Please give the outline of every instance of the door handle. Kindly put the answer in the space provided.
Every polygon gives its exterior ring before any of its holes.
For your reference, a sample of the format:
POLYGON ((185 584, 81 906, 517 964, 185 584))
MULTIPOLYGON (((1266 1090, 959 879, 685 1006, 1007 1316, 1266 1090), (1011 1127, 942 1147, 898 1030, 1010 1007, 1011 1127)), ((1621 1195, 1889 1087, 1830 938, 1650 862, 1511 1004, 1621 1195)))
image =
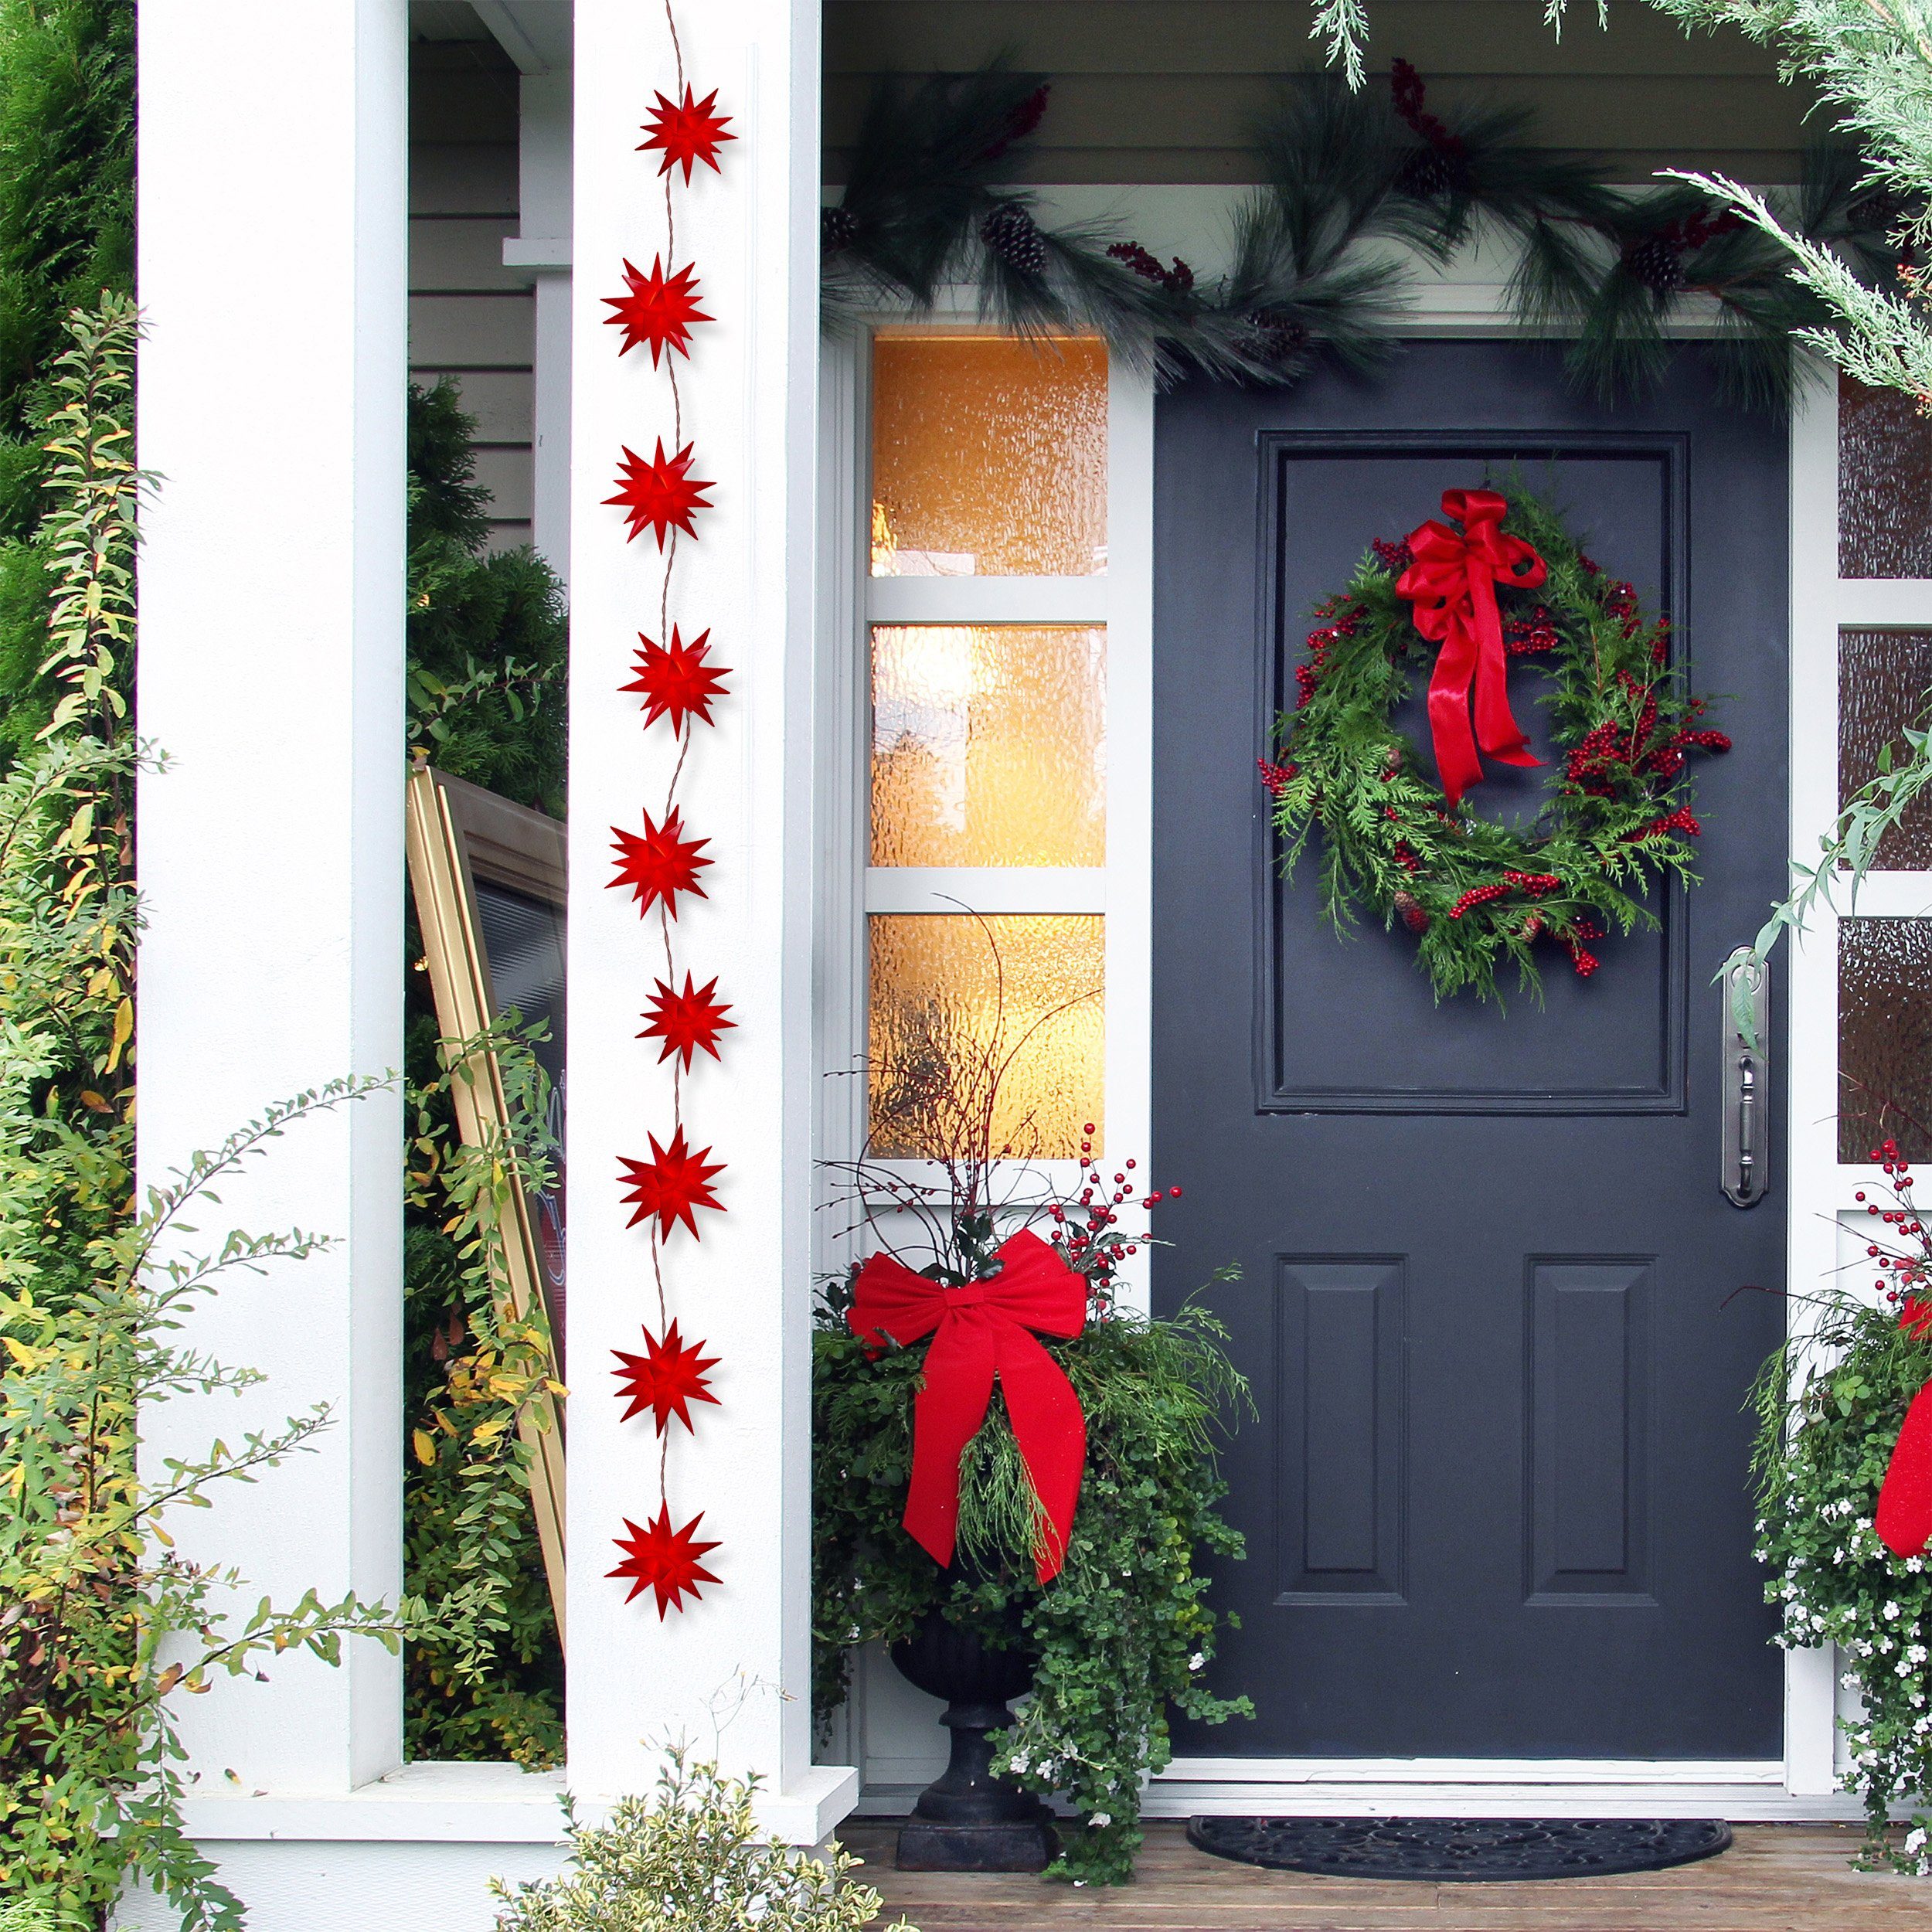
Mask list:
POLYGON ((1769 1031, 1769 970, 1767 962, 1754 957, 1751 947, 1740 946, 1727 958, 1718 977, 1722 999, 1722 1145, 1720 1188, 1734 1206, 1747 1209, 1762 1200, 1768 1182, 1769 1118, 1768 1054, 1769 1031))

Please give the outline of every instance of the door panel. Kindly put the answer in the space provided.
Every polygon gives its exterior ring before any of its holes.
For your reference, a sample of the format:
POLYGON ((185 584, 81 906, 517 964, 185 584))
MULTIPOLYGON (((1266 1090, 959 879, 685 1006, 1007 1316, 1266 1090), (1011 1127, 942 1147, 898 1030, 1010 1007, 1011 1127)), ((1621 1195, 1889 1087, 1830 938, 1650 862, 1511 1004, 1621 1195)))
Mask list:
MULTIPOLYGON (((1419 343, 1376 386, 1318 376, 1286 396, 1195 384, 1163 399, 1157 431, 1155 1162, 1186 1192, 1163 1213, 1155 1295, 1170 1308, 1230 1260, 1244 1278, 1210 1290, 1260 1406, 1229 1451, 1230 1510, 1250 1549, 1217 1580, 1217 1600, 1242 1614, 1216 1664, 1217 1687, 1255 1698, 1256 1722, 1181 1736, 1179 1748, 1217 1754, 1760 1758, 1779 1754, 1782 1674, 1750 1549, 1747 1389, 1783 1322, 1782 1281, 1783 1190, 1743 1213, 1719 1193, 1716 968, 1780 891, 1785 835, 1785 444, 1781 426, 1717 410, 1700 357, 1686 352, 1658 393, 1614 415, 1577 400, 1542 350, 1509 344, 1419 343), (1658 904, 1662 930, 1601 945, 1602 971, 1582 982, 1553 948, 1543 998, 1434 1002, 1406 934, 1362 925, 1345 940, 1319 920, 1313 855, 1284 883, 1255 771, 1320 597, 1342 586, 1372 537, 1399 538, 1437 509, 1442 489, 1485 481, 1555 499, 1604 566, 1675 621, 1679 656, 1738 747, 1696 772, 1705 883, 1658 904)), ((1489 815, 1532 814, 1550 772, 1491 767, 1475 804, 1489 815)), ((1541 751, 1540 672, 1515 660, 1512 702, 1541 751)), ((1427 733, 1419 699, 1400 723, 1426 760, 1427 733)))

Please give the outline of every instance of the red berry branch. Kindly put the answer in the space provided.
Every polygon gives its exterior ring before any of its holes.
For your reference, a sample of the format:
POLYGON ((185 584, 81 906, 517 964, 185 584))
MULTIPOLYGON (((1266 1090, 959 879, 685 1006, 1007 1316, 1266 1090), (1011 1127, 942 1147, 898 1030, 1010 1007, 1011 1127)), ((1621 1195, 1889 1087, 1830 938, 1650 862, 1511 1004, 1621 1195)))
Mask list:
POLYGON ((696 440, 685 437, 677 365, 692 358, 694 328, 715 319, 699 306, 696 263, 677 264, 675 184, 689 189, 699 165, 722 175, 721 148, 736 140, 714 90, 699 100, 686 81, 675 16, 667 0, 665 15, 677 73, 674 94, 657 93, 638 151, 659 156, 666 236, 647 274, 623 261, 624 294, 604 299, 614 312, 606 321, 622 331, 618 355, 645 346, 668 386, 672 452, 659 434, 649 460, 624 445, 611 505, 625 512, 627 543, 650 533, 663 560, 656 638, 640 632, 631 679, 617 688, 641 698, 642 731, 668 723, 677 749, 661 811, 642 810, 643 832, 612 827, 615 862, 609 886, 631 893, 641 920, 655 926, 664 964, 641 1013, 640 1039, 659 1043, 658 1064, 671 1065, 672 1104, 668 1135, 647 1131, 648 1158, 621 1158, 619 1186, 631 1226, 645 1229, 656 1291, 656 1326, 642 1326, 643 1354, 614 1351, 625 1421, 649 1413, 658 1438, 658 1509, 643 1526, 626 1517, 613 1577, 631 1583, 628 1601, 650 1590, 661 1620, 721 1580, 699 1561, 721 1545, 699 1537, 702 1511, 674 1526, 668 1499, 669 1424, 675 1417, 695 1437, 692 1404, 719 1404, 710 1376, 720 1361, 701 1339, 686 1342, 669 1311, 665 1253, 680 1229, 694 1241, 700 1237, 699 1215, 726 1212, 716 1184, 726 1165, 689 1138, 683 1106, 685 1081, 699 1051, 721 1062, 720 1036, 734 1026, 714 975, 700 987, 687 965, 680 989, 676 923, 683 903, 707 896, 699 875, 713 866, 708 837, 692 835, 676 795, 697 727, 714 726, 713 704, 730 694, 704 628, 688 644, 670 614, 679 541, 698 539, 699 515, 714 511, 714 481, 696 475, 696 440))

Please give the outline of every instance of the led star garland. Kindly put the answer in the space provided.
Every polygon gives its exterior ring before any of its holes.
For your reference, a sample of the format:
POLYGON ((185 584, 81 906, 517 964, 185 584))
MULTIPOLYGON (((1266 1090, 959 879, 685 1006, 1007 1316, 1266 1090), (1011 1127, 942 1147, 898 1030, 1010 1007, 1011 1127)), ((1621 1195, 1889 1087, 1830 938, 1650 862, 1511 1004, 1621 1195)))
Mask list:
POLYGON ((651 1590, 660 1620, 721 1580, 699 1560, 721 1546, 698 1536, 703 1512, 674 1526, 667 1483, 670 1425, 674 1418, 695 1437, 691 1404, 718 1404, 709 1379, 719 1361, 702 1339, 686 1342, 669 1312, 663 1260, 678 1228, 700 1239, 699 1214, 726 1211, 713 1184, 726 1166, 688 1138, 682 1108, 682 1083, 699 1051, 720 1061, 720 1036, 735 1026, 714 977, 700 986, 687 966, 681 988, 674 934, 682 901, 707 896, 699 875, 715 863, 685 821, 675 795, 697 725, 712 727, 713 702, 729 694, 724 667, 712 662, 708 628, 688 642, 669 613, 679 538, 697 539, 697 515, 713 509, 713 481, 696 476, 695 443, 685 438, 676 360, 690 358, 693 327, 715 319, 699 307, 696 264, 677 263, 674 180, 688 187, 699 162, 718 174, 730 117, 716 112, 716 91, 699 100, 685 81, 675 19, 666 0, 665 16, 676 64, 676 93, 657 94, 638 151, 659 155, 667 236, 647 274, 624 260, 624 294, 604 299, 622 335, 618 355, 645 346, 668 382, 674 425, 670 451, 658 436, 649 459, 622 445, 615 494, 605 501, 625 512, 627 543, 649 532, 663 560, 657 638, 640 633, 631 679, 618 688, 641 698, 645 730, 668 722, 678 751, 661 812, 642 811, 642 832, 614 825, 612 889, 629 891, 646 923, 655 918, 665 965, 647 1001, 638 1039, 661 1043, 658 1064, 671 1063, 673 1105, 668 1138, 648 1133, 648 1159, 620 1158, 620 1185, 630 1225, 646 1229, 657 1294, 657 1329, 642 1328, 643 1354, 614 1351, 624 1420, 649 1412, 658 1440, 659 1509, 645 1526, 625 1518, 614 1577, 631 1583, 628 1602, 651 1590))

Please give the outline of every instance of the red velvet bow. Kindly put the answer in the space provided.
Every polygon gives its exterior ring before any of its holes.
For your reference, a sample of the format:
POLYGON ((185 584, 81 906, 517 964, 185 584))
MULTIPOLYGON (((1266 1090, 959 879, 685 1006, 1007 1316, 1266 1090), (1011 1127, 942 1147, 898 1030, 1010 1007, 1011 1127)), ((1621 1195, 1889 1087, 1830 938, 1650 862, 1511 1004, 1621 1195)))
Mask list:
POLYGON ((1047 1518, 1036 1568, 1043 1583, 1060 1572, 1070 1533, 1086 1451, 1084 1418, 1077 1396, 1062 1370, 1029 1330, 1067 1338, 1084 1328, 1088 1299, 1087 1282, 1039 1236, 1022 1230, 998 1249, 999 1274, 962 1287, 945 1287, 884 1254, 871 1257, 856 1274, 849 1325, 868 1345, 883 1346, 882 1335, 906 1346, 930 1334, 923 1386, 916 1399, 913 1461, 903 1526, 942 1566, 952 1561, 957 1540, 959 1458, 984 1420, 997 1376, 1020 1451, 1047 1518))
POLYGON ((1529 544, 1499 529, 1509 505, 1502 495, 1488 490, 1448 490, 1442 495, 1443 515, 1461 525, 1461 532, 1434 519, 1425 522, 1406 539, 1415 560, 1396 583, 1397 595, 1413 603, 1413 621, 1423 638, 1441 645, 1429 687, 1427 705, 1439 779, 1451 807, 1483 775, 1477 747, 1506 764, 1527 767, 1538 764, 1509 708, 1506 683, 1507 659, 1495 587, 1498 580, 1524 589, 1536 587, 1546 580, 1546 563, 1529 544), (1470 713, 1472 684, 1475 730, 1472 736, 1470 713))
MULTIPOLYGON (((1879 1492, 1874 1527, 1881 1540, 1899 1557, 1920 1555, 1932 1542, 1932 1381, 1926 1383, 1908 1408, 1879 1492)), ((1916 1296, 1907 1300, 1900 1314, 1900 1327, 1917 1339, 1932 1333, 1932 1302, 1916 1296)))

